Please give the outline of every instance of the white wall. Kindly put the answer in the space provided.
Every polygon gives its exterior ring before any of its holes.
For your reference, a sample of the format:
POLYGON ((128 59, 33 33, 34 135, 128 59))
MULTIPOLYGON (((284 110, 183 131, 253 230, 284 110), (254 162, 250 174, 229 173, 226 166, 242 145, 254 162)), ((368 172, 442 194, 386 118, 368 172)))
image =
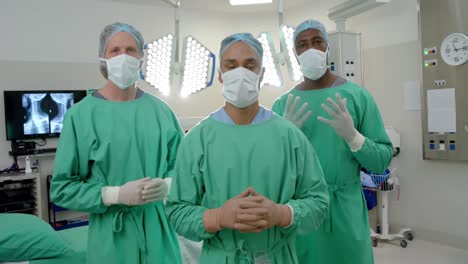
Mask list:
MULTIPOLYGON (((394 126, 402 135, 402 152, 393 165, 398 166, 402 184, 400 201, 392 201, 391 222, 395 226, 409 226, 415 229, 416 237, 438 241, 461 247, 468 247, 468 230, 464 224, 468 222, 468 212, 467 208, 468 194, 465 189, 468 185, 468 164, 459 162, 423 161, 421 154, 421 115, 419 111, 409 112, 403 110, 402 84, 406 81, 419 80, 419 46, 417 36, 416 0, 394 0, 390 3, 352 19, 347 23, 350 31, 363 32, 364 83, 376 99, 386 124, 394 126)), ((85 0, 81 1, 61 0, 5 0, 0 11, 0 23, 7 26, 1 27, 2 42, 0 50, 0 110, 0 169, 8 166, 12 163, 7 153, 10 147, 5 138, 2 90, 35 89, 84 89, 100 87, 104 81, 98 72, 97 55, 99 31, 107 24, 117 21, 127 22, 140 29, 146 40, 174 31, 173 8, 151 5, 135 5, 107 0, 85 0)), ((277 14, 253 14, 237 15, 181 9, 181 36, 193 34, 217 55, 221 38, 231 33, 243 31, 249 31, 256 34, 262 31, 270 31, 277 37, 277 14)), ((219 85, 216 81, 214 86, 187 99, 181 99, 176 92, 164 98, 179 116, 206 116, 223 103, 219 85)), ((284 11, 285 24, 295 25, 308 18, 320 19, 332 32, 336 26, 326 18, 326 9, 307 5, 284 11)), ((266 106, 270 107, 274 99, 295 85, 287 79, 283 88, 263 87, 260 100, 266 106)), ((44 176, 52 172, 52 156, 41 160, 41 172, 44 176)), ((142 84, 144 90, 159 95, 152 87, 142 84)), ((54 139, 49 147, 57 144, 54 139)), ((288 73, 283 69, 284 77, 288 73)))
MULTIPOLYGON (((392 162, 392 167, 397 167, 401 185, 400 199, 397 200, 396 192, 391 195, 390 222, 392 229, 409 226, 413 229, 416 237, 468 249, 468 230, 466 226, 468 219, 468 194, 465 190, 468 186, 468 162, 422 161, 421 111, 405 111, 403 104, 403 84, 408 81, 420 81, 420 66, 417 0, 392 0, 390 3, 348 20, 347 27, 349 31, 362 33, 364 76, 365 88, 369 90, 376 100, 386 125, 393 125, 401 134, 401 154, 392 162)), ((335 31, 335 24, 327 18, 327 9, 316 8, 312 5, 306 5, 284 11, 285 24, 295 25, 309 18, 314 18, 323 22, 329 31, 335 31)), ((277 34, 277 16, 272 14, 256 16, 255 25, 249 25, 252 32, 270 31, 277 34)), ((293 82, 286 80, 284 87, 277 89, 266 86, 261 95, 261 103, 270 107, 276 97, 294 86, 293 82)), ((283 74, 288 74, 283 67, 283 74)))
MULTIPOLYGON (((398 201, 395 193, 391 194, 390 225, 395 229, 408 226, 414 229, 416 237, 468 249, 468 230, 466 226, 468 219, 468 194, 465 190, 468 186, 468 162, 422 161, 421 111, 405 111, 403 104, 403 84, 408 81, 420 81, 420 66, 417 0, 392 0, 390 3, 350 19, 347 23, 348 31, 362 33, 364 76, 364 84, 374 97, 380 109, 385 124, 394 126, 401 134, 401 154, 392 162, 392 167, 397 167, 401 185, 400 199, 398 201)), ((306 19, 314 18, 323 22, 329 31, 335 31, 335 24, 327 18, 327 9, 316 8, 312 5, 308 5, 285 11, 285 24, 296 25, 306 19)), ((277 92, 262 93, 263 103, 268 106, 275 98, 275 94, 281 94, 293 86, 293 82, 287 82, 285 86, 277 92)), ((276 30, 276 17, 261 16, 258 23, 269 27, 271 32, 276 30)))
POLYGON ((401 154, 395 159, 393 166, 397 167, 399 172, 401 188, 401 193, 399 202, 394 195, 390 210, 390 224, 396 227, 408 226, 414 228, 416 237, 439 242, 463 248, 468 248, 468 230, 466 226, 468 219, 468 193, 466 189, 468 185, 468 162, 422 161, 421 111, 405 111, 403 103, 403 83, 409 81, 420 81, 421 61, 418 34, 417 0, 392 0, 391 3, 368 12, 350 20, 348 24, 350 31, 363 32, 363 44, 364 82, 366 87, 374 96, 379 106, 386 125, 393 125, 401 133, 401 154))
MULTIPOLYGON (((147 41, 158 37, 170 32, 174 34, 174 9, 165 4, 137 5, 107 0, 87 0, 81 1, 63 0, 45 0, 41 1, 25 0, 2 1, 0 12, 0 23, 7 26, 1 27, 2 43, 0 47, 0 79, 2 83, 0 89, 0 170, 9 167, 13 161, 9 156, 10 142, 6 141, 4 119, 3 90, 85 89, 101 87, 105 81, 100 74, 98 68, 98 35, 105 25, 118 21, 130 23, 140 30, 147 41)), ((244 20, 237 16, 225 14, 208 13, 181 9, 181 38, 190 33, 194 35, 217 55, 221 39, 238 28, 229 25, 237 25, 244 20)), ((220 93, 219 84, 215 81, 215 86, 188 99, 182 100, 176 92, 164 98, 179 116, 205 116, 223 104, 223 99, 220 93)), ((43 178, 52 173, 53 155, 39 156, 40 171, 43 178)), ((157 91, 142 82, 141 87, 148 92, 160 96, 157 91)), ((57 139, 49 139, 46 147, 56 147, 57 139)), ((20 159, 20 167, 25 163, 20 159)))
MULTIPOLYGON (((6 141, 4 121, 3 90, 46 90, 99 88, 105 83, 98 70, 98 35, 105 25, 118 21, 129 23, 141 31, 146 42, 170 32, 174 34, 174 8, 164 4, 143 4, 138 5, 123 1, 99 0, 44 0, 40 1, 26 0, 4 0, 0 9, 0 23, 7 26, 1 28, 2 42, 0 50, 0 79, 2 83, 0 89, 0 169, 8 167, 13 163, 9 156, 10 142, 6 141)), ((180 30, 181 39, 189 34, 193 35, 216 54, 218 54, 220 42, 228 34, 247 31, 257 34, 262 31, 276 31, 277 15, 239 14, 231 14, 182 8, 180 15, 181 19, 180 30)), ((177 90, 167 97, 161 96, 157 91, 143 82, 140 83, 141 88, 166 100, 178 116, 206 116, 223 104, 220 86, 216 78, 214 86, 207 89, 186 99, 179 98, 177 90)), ((271 106, 274 99, 286 90, 264 86, 261 100, 267 106, 271 106)), ((39 156, 41 173, 44 178, 52 172, 53 156, 39 156)), ((49 139, 46 147, 56 147, 57 139, 49 139)), ((284 87, 291 87, 292 83, 287 83, 284 87)), ((25 163, 20 158, 20 167, 25 163)))

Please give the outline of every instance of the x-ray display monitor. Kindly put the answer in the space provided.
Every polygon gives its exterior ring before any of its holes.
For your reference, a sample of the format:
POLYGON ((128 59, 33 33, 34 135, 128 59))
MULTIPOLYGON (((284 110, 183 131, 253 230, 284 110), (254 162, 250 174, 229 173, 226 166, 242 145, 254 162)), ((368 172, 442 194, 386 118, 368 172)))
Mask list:
POLYGON ((66 91, 4 91, 5 115, 6 136, 8 140, 18 140, 32 138, 38 138, 55 137, 59 136, 63 126, 64 117, 67 111, 75 104, 87 95, 85 90, 68 90, 66 91))

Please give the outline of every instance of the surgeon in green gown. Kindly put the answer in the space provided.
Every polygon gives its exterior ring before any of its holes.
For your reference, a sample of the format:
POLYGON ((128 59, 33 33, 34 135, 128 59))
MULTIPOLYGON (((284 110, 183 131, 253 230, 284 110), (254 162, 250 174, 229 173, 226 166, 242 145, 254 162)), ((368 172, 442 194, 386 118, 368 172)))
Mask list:
POLYGON ((104 86, 69 109, 66 115, 58 146, 53 172, 50 195, 54 203, 69 209, 90 212, 87 262, 91 264, 114 263, 182 263, 176 235, 166 217, 162 200, 167 196, 168 186, 167 179, 173 176, 175 162, 178 146, 183 136, 181 129, 172 111, 163 101, 140 90, 136 85, 140 69, 144 42, 140 33, 129 24, 115 23, 105 27, 100 38, 100 46, 101 72, 107 80, 104 86))
POLYGON ((350 264, 369 264, 374 262, 372 250, 366 205, 360 182, 360 168, 363 167, 376 173, 383 173, 392 159, 392 145, 386 133, 377 105, 368 91, 358 85, 348 81, 331 73, 327 65, 327 56, 329 49, 328 37, 324 25, 312 19, 299 24, 294 33, 295 50, 304 78, 302 82, 275 101, 272 110, 298 126, 314 147, 323 169, 330 196, 330 208, 326 219, 318 231, 298 237, 296 245, 299 263, 327 264, 331 263, 350 264), (296 111, 300 99, 305 104, 296 111), (309 111, 303 114, 306 107, 309 111))
POLYGON ((220 56, 221 60, 219 81, 223 84, 223 94, 225 98, 225 105, 195 126, 181 143, 176 163, 176 169, 167 205, 167 213, 171 223, 179 234, 191 240, 204 241, 199 263, 276 263, 281 264, 298 263, 294 246, 294 237, 317 229, 325 217, 328 205, 328 194, 321 168, 313 148, 301 131, 289 122, 258 104, 259 85, 263 74, 262 61, 263 50, 261 45, 250 33, 237 33, 222 40, 220 56))

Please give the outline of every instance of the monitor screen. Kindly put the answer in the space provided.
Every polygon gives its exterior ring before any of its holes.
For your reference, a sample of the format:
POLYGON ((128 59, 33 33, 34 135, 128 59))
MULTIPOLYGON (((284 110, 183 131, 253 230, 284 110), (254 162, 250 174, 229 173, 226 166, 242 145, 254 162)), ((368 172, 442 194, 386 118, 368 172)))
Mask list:
POLYGON ((5 118, 6 132, 6 136, 7 140, 17 140, 37 138, 55 137, 59 136, 63 125, 63 119, 68 109, 86 96, 86 90, 67 90, 65 91, 55 90, 53 91, 4 91, 5 118))

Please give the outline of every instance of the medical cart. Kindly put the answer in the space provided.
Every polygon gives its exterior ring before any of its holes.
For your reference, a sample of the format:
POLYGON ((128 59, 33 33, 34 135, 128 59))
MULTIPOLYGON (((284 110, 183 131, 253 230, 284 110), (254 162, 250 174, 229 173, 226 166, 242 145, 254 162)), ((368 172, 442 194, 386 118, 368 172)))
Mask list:
POLYGON ((400 246, 403 248, 407 248, 408 242, 413 240, 412 230, 409 228, 404 228, 400 230, 400 232, 393 234, 389 233, 388 214, 388 196, 390 192, 397 191, 399 197, 399 183, 398 178, 396 175, 396 168, 391 170, 387 170, 385 174, 378 174, 361 172, 361 180, 363 185, 363 189, 376 192, 380 199, 378 199, 379 217, 379 222, 380 230, 375 231, 371 228, 372 246, 377 247, 379 240, 384 241, 400 240, 400 246))

